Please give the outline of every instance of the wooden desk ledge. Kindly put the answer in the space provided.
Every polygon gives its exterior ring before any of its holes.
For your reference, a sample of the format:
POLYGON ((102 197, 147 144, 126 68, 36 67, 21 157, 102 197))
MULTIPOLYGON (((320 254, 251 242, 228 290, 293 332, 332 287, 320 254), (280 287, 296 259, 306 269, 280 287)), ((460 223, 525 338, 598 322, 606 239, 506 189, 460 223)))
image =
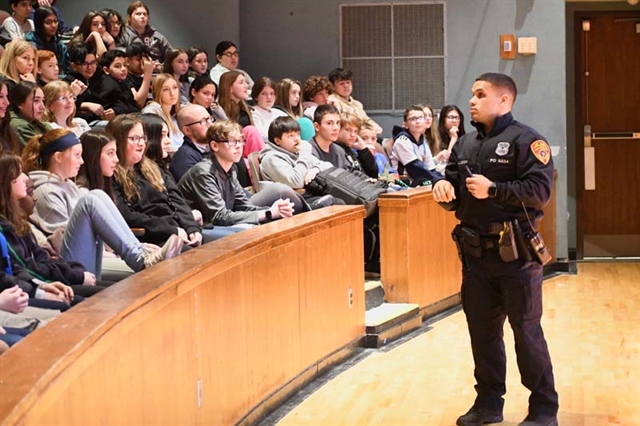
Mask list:
MULTIPOLYGON (((56 393, 56 385, 64 387, 72 378, 59 379, 63 372, 75 362, 85 365, 95 361, 95 351, 90 351, 95 343, 129 316, 127 327, 131 328, 154 312, 158 311, 181 295, 220 274, 274 248, 280 248, 306 236, 364 218, 364 209, 360 206, 332 206, 253 228, 212 242, 135 274, 88 299, 56 318, 46 326, 37 330, 0 357, 0 425, 23 423, 31 410, 37 409, 44 391, 56 393), (204 277, 200 274, 203 270, 216 271, 204 277), (84 356, 87 352, 93 355, 84 356)), ((86 419, 90 423, 97 423, 99 419, 86 419)), ((127 341, 116 344, 127 345, 127 341)))

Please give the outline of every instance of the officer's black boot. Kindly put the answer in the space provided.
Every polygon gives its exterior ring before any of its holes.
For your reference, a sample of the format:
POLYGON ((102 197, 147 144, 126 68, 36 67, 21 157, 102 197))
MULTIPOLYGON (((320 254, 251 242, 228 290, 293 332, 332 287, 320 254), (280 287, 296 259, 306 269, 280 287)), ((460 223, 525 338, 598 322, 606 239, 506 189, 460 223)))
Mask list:
POLYGON ((483 408, 478 408, 474 406, 465 414, 459 417, 456 422, 456 426, 479 426, 490 423, 499 423, 503 421, 503 417, 502 413, 498 411, 494 411, 483 408))
POLYGON ((523 422, 519 423, 519 426, 558 426, 558 421, 556 416, 552 416, 536 415, 529 414, 523 422))

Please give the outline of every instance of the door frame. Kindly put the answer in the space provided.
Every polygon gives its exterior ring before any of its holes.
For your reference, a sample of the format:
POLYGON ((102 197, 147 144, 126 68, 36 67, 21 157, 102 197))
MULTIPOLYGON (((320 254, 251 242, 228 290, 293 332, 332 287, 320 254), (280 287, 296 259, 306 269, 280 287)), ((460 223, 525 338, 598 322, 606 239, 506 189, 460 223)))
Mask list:
POLYGON ((573 23, 573 34, 574 58, 573 81, 575 98, 574 111, 574 144, 575 148, 574 155, 574 174, 576 205, 576 260, 584 260, 584 238, 583 219, 585 206, 583 202, 584 188, 584 131, 583 124, 585 113, 583 106, 586 91, 585 82, 582 73, 582 68, 585 58, 585 54, 582 44, 583 31, 582 26, 582 21, 589 18, 605 16, 613 16, 638 15, 638 10, 630 9, 626 4, 625 7, 618 10, 607 9, 579 10, 574 10, 572 19, 573 23))

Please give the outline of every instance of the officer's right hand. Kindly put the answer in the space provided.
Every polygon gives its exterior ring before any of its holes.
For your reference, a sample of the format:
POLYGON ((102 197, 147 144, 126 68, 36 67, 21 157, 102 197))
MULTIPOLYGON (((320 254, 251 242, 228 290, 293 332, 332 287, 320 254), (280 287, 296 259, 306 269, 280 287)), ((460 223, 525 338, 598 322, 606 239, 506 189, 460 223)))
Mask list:
POLYGON ((432 189, 432 193, 435 201, 440 202, 450 202, 456 199, 454 187, 449 181, 443 179, 438 181, 433 185, 432 189))

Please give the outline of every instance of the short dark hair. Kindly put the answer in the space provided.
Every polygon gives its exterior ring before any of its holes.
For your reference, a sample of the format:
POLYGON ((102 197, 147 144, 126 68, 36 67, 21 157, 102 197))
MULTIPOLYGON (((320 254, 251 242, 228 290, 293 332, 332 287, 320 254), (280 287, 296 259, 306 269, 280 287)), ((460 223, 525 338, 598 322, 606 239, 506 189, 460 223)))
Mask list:
POLYGON ((333 105, 329 104, 324 104, 326 105, 321 105, 317 107, 314 113, 314 122, 320 124, 322 121, 322 119, 325 115, 330 114, 335 114, 340 115, 340 113, 338 109, 333 105))
POLYGON ((189 88, 189 101, 193 101, 194 97, 191 91, 199 92, 203 88, 208 85, 214 85, 216 91, 216 96, 218 93, 218 85, 212 80, 208 74, 204 74, 193 79, 189 88))
POLYGON ((222 41, 217 44, 217 45, 215 49, 215 55, 218 56, 222 55, 223 53, 231 47, 235 47, 237 50, 237 47, 233 42, 229 41, 222 41))
POLYGON ((107 50, 100 58, 99 62, 101 67, 107 67, 107 68, 113 63, 116 58, 126 58, 126 57, 125 53, 120 50, 116 49, 112 49, 114 50, 107 50))
POLYGON ((95 50, 91 44, 78 43, 71 46, 69 50, 69 58, 71 63, 80 64, 84 62, 87 55, 91 54, 95 55, 95 50))
POLYGON ((352 77, 352 73, 350 70, 342 68, 336 68, 329 73, 328 78, 332 85, 333 84, 334 84, 338 81, 350 81, 352 77))
POLYGON ((300 132, 301 128, 299 124, 296 120, 289 116, 276 118, 270 125, 268 131, 268 140, 274 143, 276 138, 282 138, 283 134, 291 132, 300 132))
POLYGON ((141 43, 133 43, 126 48, 125 55, 128 58, 137 57, 135 56, 146 57, 151 57, 151 52, 149 47, 141 43))
POLYGON ((515 81, 509 76, 505 74, 499 73, 485 73, 477 77, 475 81, 486 81, 499 88, 510 92, 513 97, 513 102, 515 102, 517 95, 517 87, 515 81))

